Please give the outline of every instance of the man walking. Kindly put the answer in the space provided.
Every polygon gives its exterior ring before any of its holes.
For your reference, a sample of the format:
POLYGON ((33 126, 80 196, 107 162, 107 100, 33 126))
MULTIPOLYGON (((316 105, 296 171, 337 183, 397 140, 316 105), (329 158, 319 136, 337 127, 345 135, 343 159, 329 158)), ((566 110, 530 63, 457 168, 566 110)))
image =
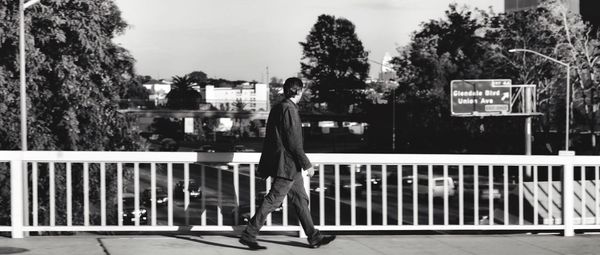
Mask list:
POLYGON ((297 215, 305 233, 308 237, 309 247, 316 248, 329 243, 335 239, 335 235, 329 236, 322 235, 314 226, 309 208, 309 199, 304 188, 302 173, 302 169, 307 170, 309 178, 314 175, 314 170, 303 149, 302 128, 297 105, 301 98, 304 91, 302 80, 296 78, 288 78, 283 85, 285 99, 274 107, 270 112, 267 123, 266 136, 258 168, 259 175, 263 177, 272 177, 273 181, 272 187, 255 214, 240 237, 239 242, 247 246, 251 249, 266 249, 266 247, 258 244, 256 238, 268 215, 276 209, 287 195, 294 206, 297 215))

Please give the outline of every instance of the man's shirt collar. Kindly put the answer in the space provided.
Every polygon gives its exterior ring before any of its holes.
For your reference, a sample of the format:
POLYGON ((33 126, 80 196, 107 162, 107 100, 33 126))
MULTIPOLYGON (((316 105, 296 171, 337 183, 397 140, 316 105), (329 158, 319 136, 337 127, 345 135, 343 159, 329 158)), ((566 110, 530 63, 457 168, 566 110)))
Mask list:
POLYGON ((291 99, 287 98, 288 99, 284 99, 290 102, 297 110, 298 108, 297 104, 292 101, 291 99))

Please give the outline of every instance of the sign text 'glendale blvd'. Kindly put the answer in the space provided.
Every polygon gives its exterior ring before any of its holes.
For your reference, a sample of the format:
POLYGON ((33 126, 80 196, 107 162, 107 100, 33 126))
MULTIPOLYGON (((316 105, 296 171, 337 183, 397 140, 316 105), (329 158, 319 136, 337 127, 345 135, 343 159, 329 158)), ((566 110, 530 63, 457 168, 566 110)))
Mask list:
POLYGON ((451 107, 452 115, 458 115, 465 116, 481 114, 504 114, 510 112, 511 94, 511 80, 455 80, 451 82, 451 107))

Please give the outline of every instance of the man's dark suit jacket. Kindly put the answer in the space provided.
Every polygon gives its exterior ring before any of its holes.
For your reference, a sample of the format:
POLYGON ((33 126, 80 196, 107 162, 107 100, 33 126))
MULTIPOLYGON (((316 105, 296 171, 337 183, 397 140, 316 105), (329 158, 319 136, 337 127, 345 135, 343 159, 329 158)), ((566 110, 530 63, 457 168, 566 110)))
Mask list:
POLYGON ((303 169, 307 169, 312 166, 303 149, 303 140, 301 122, 298 111, 297 105, 289 99, 285 99, 273 107, 270 112, 267 122, 266 135, 258 168, 258 172, 259 176, 266 177, 270 176, 284 178, 292 180, 295 174, 303 169))

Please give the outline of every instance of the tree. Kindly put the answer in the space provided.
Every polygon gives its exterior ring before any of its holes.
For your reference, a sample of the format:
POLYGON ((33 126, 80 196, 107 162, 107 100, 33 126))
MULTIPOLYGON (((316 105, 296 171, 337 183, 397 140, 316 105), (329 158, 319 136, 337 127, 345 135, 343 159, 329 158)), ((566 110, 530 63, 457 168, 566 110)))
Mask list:
MULTIPOLYGON (((126 118, 118 112, 118 102, 125 93, 127 85, 135 75, 133 68, 134 59, 129 52, 112 41, 115 36, 123 32, 127 25, 121 17, 118 7, 110 0, 47 0, 30 7, 26 13, 27 82, 28 120, 28 146, 30 150, 96 150, 100 151, 123 150, 138 150, 142 145, 138 135, 133 132, 126 118)), ((19 148, 19 70, 17 59, 18 51, 18 20, 19 1, 0 0, 0 77, 3 88, 0 92, 0 146, 2 150, 13 150, 19 148)), ((64 191, 64 184, 64 164, 57 166, 57 195, 64 191)), ((7 196, 6 183, 1 183, 2 195, 0 199, 0 208, 7 208, 7 196)), ((99 171, 91 171, 90 188, 99 186, 99 171)), ((64 196, 57 196, 57 215, 65 213, 64 196)), ((82 208, 81 195, 74 195, 74 212, 82 208)), ((40 182, 45 188, 48 184, 48 176, 41 176, 40 182)), ((81 179, 81 171, 73 171, 73 180, 81 179)), ((94 200, 99 193, 95 187, 89 192, 94 200)), ((48 207, 48 201, 42 201, 39 206, 45 211, 48 207)), ((48 190, 40 190, 40 196, 48 196, 48 190)), ((81 183, 74 183, 74 190, 81 189, 81 183)), ((116 179, 111 176, 106 181, 111 184, 116 179)), ((110 189, 107 194, 115 194, 116 189, 110 189)), ((8 171, 3 164, 2 175, 8 171)), ((66 224, 62 218, 56 224, 66 224)), ((47 220, 44 214, 40 222, 47 220)), ((80 215, 75 215, 74 219, 81 219, 80 215)), ((92 215, 94 220, 99 215, 92 215)))
MULTIPOLYGON (((600 63, 598 63, 600 58, 600 31, 588 23, 584 23, 581 16, 568 13, 568 8, 563 1, 549 1, 545 6, 556 18, 562 20, 562 27, 559 22, 550 23, 559 38, 564 38, 555 48, 558 54, 562 54, 564 58, 575 70, 574 74, 575 78, 573 84, 573 94, 571 104, 571 109, 573 117, 572 121, 577 125, 587 127, 591 134, 590 146, 593 153, 597 154, 599 150, 595 133, 599 111, 600 103, 598 99, 598 91, 600 84, 600 63)), ((575 125, 573 129, 579 129, 575 125)))
POLYGON ((188 75, 182 76, 184 77, 176 76, 173 77, 173 82, 171 91, 167 95, 167 107, 171 109, 198 109, 200 103, 202 98, 201 94, 197 90, 193 88, 193 83, 191 79, 188 75))
POLYGON ((201 87, 205 87, 207 83, 208 79, 207 74, 202 71, 194 71, 188 74, 188 75, 191 81, 201 87))
MULTIPOLYGON (((511 79, 516 84, 536 84, 537 111, 544 114, 534 122, 535 129, 546 135, 536 137, 536 142, 546 146, 538 146, 538 153, 556 153, 555 148, 559 148, 561 141, 550 139, 550 130, 564 130, 565 88, 565 67, 533 54, 509 53, 508 49, 519 48, 533 50, 571 64, 572 69, 573 98, 572 102, 573 130, 588 124, 590 131, 596 130, 599 104, 597 100, 600 44, 596 30, 581 21, 580 15, 567 14, 567 9, 561 1, 547 1, 538 8, 514 13, 497 15, 478 10, 474 12, 465 7, 460 9, 455 5, 451 5, 444 19, 432 21, 422 24, 421 29, 415 32, 409 45, 400 48, 399 55, 393 62, 397 71, 400 85, 395 96, 401 107, 413 109, 399 116, 403 124, 404 139, 412 139, 420 133, 432 134, 467 131, 466 135, 474 139, 478 137, 502 134, 506 130, 520 130, 521 122, 513 118, 500 120, 492 118, 460 120, 449 118, 449 82, 455 79, 487 79, 494 78, 511 79)), ((590 145, 597 147, 593 135, 590 145)), ((501 143, 511 139, 501 139, 501 143)))
POLYGON ((216 87, 233 87, 246 83, 246 81, 240 80, 232 81, 225 79, 220 78, 216 79, 212 78, 208 78, 207 80, 207 84, 211 84, 215 86, 216 87))
POLYGON ((244 103, 241 99, 237 99, 235 103, 232 105, 234 106, 236 111, 239 112, 245 111, 245 107, 247 106, 247 103, 244 103))
POLYGON ((534 129, 541 134, 536 137, 536 143, 544 143, 543 150, 537 153, 556 153, 555 149, 561 147, 551 139, 551 130, 564 130, 564 117, 565 91, 564 87, 565 79, 565 68, 544 58, 529 53, 509 53, 508 50, 515 48, 521 48, 536 51, 546 55, 556 57, 554 50, 560 38, 554 31, 552 23, 559 22, 546 8, 537 8, 493 17, 486 36, 492 47, 487 54, 490 58, 485 67, 495 76, 511 79, 514 84, 536 84, 537 111, 544 114, 534 120, 534 129))
POLYGON ((485 36, 492 20, 490 14, 479 10, 472 11, 466 7, 460 8, 456 5, 450 5, 444 18, 423 23, 420 29, 415 32, 409 45, 400 48, 398 56, 392 61, 397 72, 399 86, 395 91, 397 106, 397 122, 398 132, 397 146, 401 151, 420 152, 438 152, 443 153, 469 151, 480 153, 513 153, 519 148, 514 148, 515 130, 522 130, 519 126, 520 120, 495 119, 455 118, 450 115, 450 81, 457 79, 478 79, 495 78, 491 68, 487 68, 492 46, 485 36), (496 144, 493 146, 486 146, 486 144, 496 144))
MULTIPOLYGON (((119 10, 112 1, 71 1, 46 1, 27 10, 26 20, 27 34, 27 88, 30 105, 28 118, 29 128, 28 140, 29 149, 95 150, 135 149, 134 135, 127 129, 123 129, 126 125, 124 117, 117 112, 117 101, 125 92, 125 85, 133 76, 133 59, 129 52, 112 42, 112 38, 124 30, 127 24, 121 19, 119 10)), ((2 1, 0 12, 4 18, 0 28, 3 38, 0 44, 0 79, 7 88, 0 93, 0 110, 5 113, 0 116, 2 134, 18 134, 18 105, 19 69, 16 62, 18 51, 18 3, 11 1, 2 1)), ((0 143, 3 149, 17 149, 19 144, 17 135, 7 135, 0 143)))
POLYGON ((338 112, 346 112, 351 104, 362 101, 362 94, 360 90, 364 88, 369 69, 368 54, 364 49, 362 44, 355 32, 355 25, 347 19, 328 15, 320 15, 317 21, 306 38, 306 42, 299 42, 303 49, 303 55, 301 65, 302 75, 313 83, 311 89, 313 93, 315 102, 322 103, 327 103, 329 109, 338 112))
MULTIPOLYGON (((508 49, 515 48, 523 48, 533 50, 571 64, 572 70, 571 74, 572 94, 571 107, 572 115, 572 130, 585 129, 592 131, 590 146, 594 151, 598 150, 594 133, 597 125, 598 109, 597 90, 599 82, 598 78, 599 72, 597 60, 600 56, 600 40, 596 30, 591 26, 583 22, 579 14, 568 13, 567 7, 560 1, 547 1, 538 8, 497 17, 495 24, 496 32, 488 33, 490 41, 494 41, 496 45, 494 54, 499 57, 489 63, 500 73, 504 73, 507 77, 514 73, 511 78, 521 84, 537 84, 538 111, 545 113, 535 124, 549 137, 551 129, 564 131, 566 96, 565 92, 566 76, 566 68, 562 66, 532 54, 507 54, 508 49)), ((562 147, 558 145, 553 148, 562 147)))
POLYGON ((280 102, 284 98, 283 93, 283 80, 276 77, 272 77, 268 87, 269 87, 269 101, 271 105, 271 107, 280 102))
POLYGON ((126 83, 126 89, 121 97, 124 100, 121 100, 120 105, 121 108, 133 107, 146 105, 149 99, 150 91, 142 85, 151 80, 151 76, 145 76, 137 75, 132 79, 126 83))

